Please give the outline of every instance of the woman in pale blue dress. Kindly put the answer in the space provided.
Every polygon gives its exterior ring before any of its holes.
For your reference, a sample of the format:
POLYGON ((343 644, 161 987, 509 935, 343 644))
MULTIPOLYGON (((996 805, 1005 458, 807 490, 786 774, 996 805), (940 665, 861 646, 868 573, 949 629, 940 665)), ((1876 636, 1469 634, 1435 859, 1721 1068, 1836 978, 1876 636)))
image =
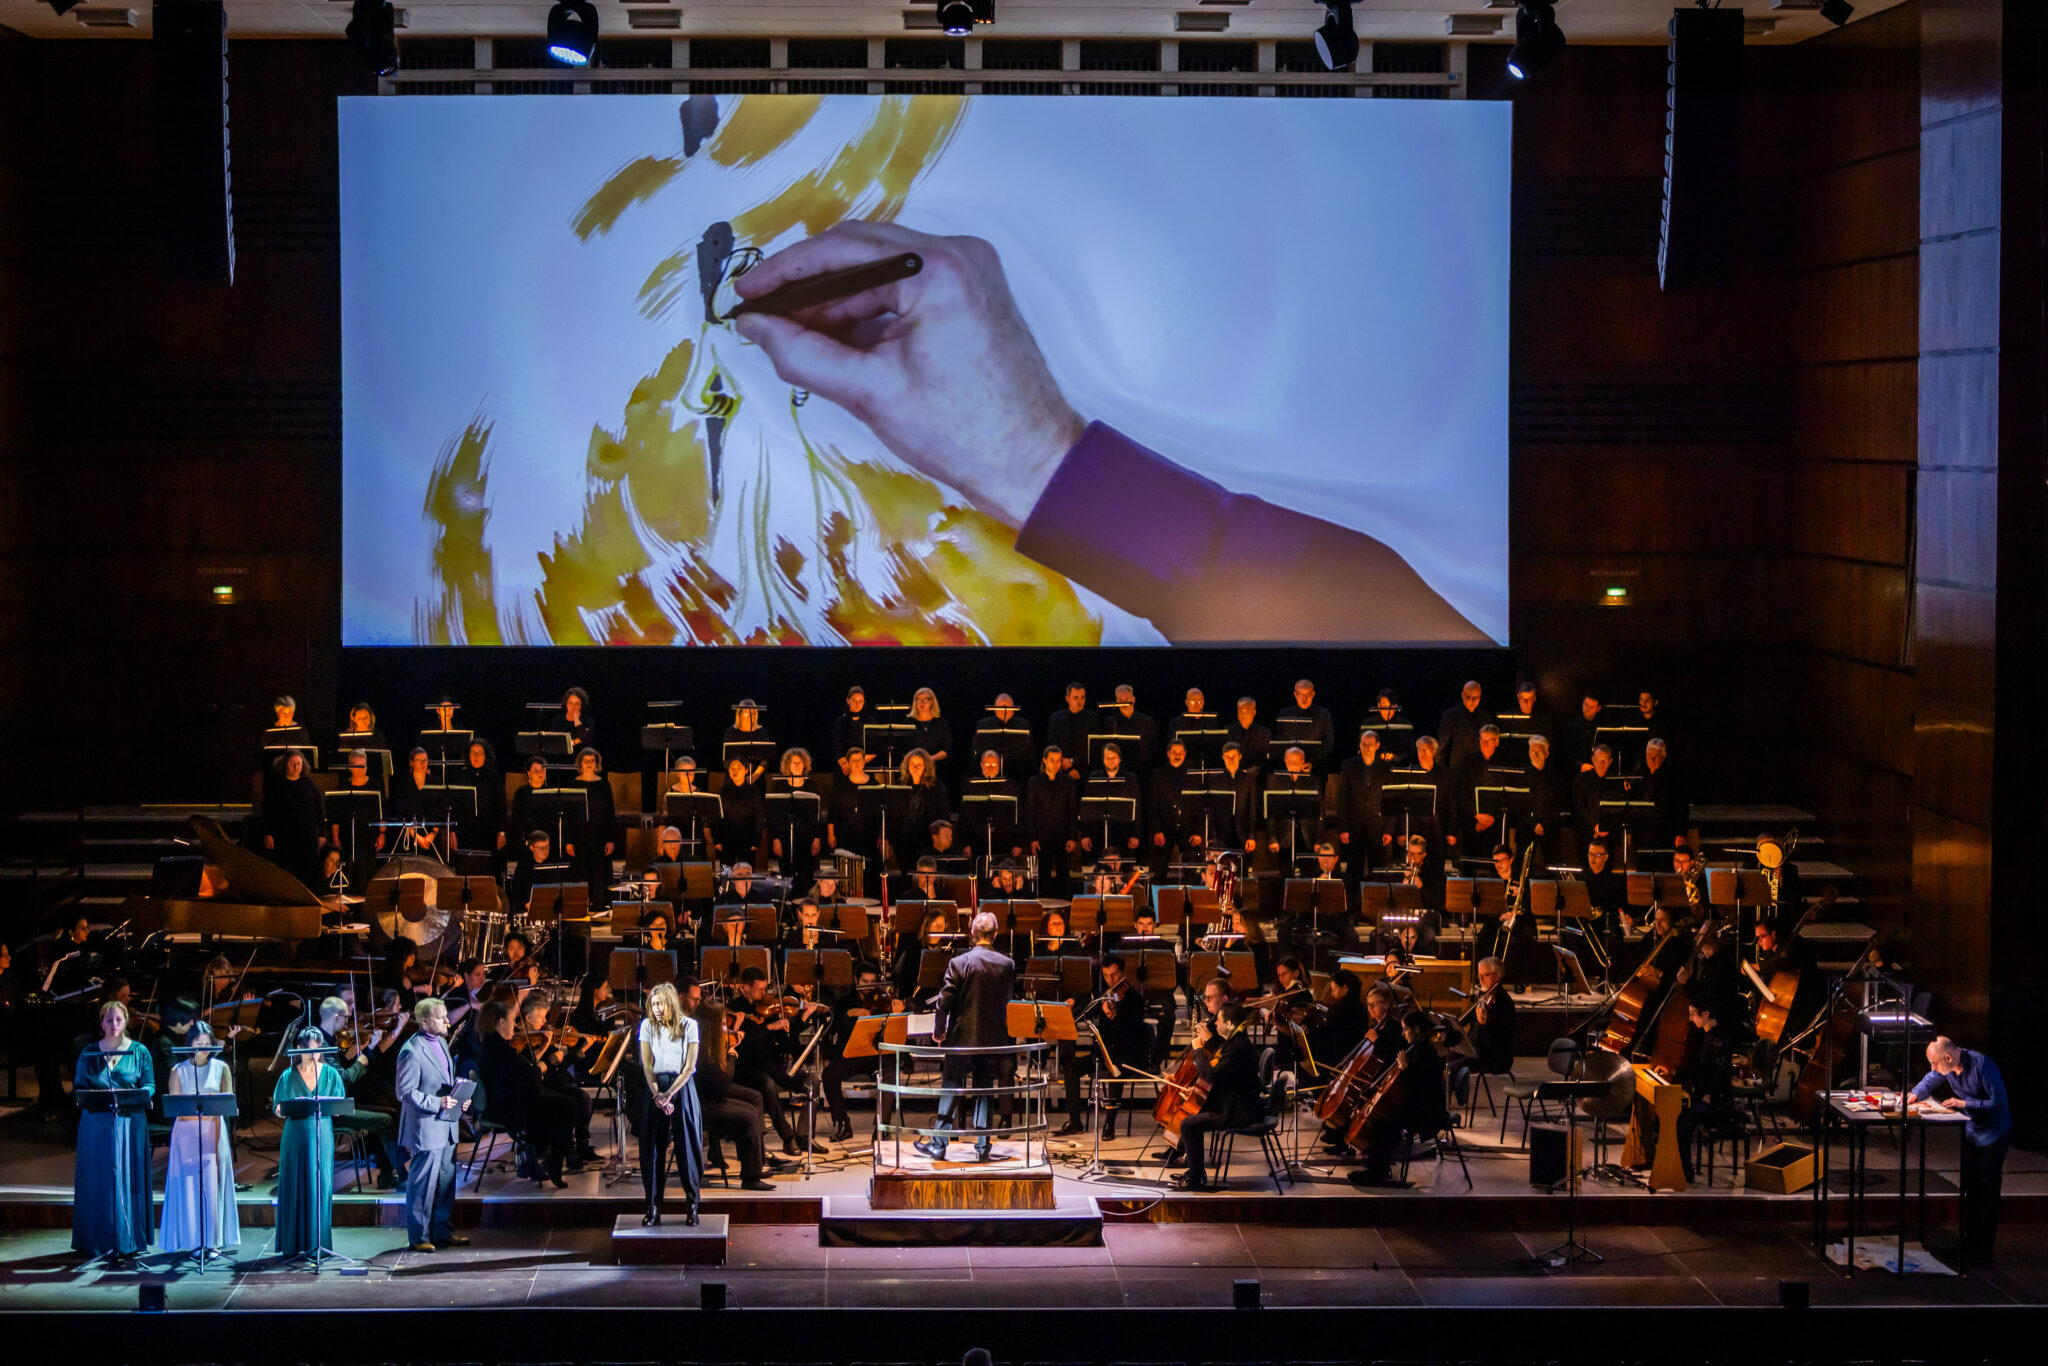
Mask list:
MULTIPOLYGON (((235 1189, 235 1169, 228 1120, 218 1115, 175 1119, 170 1137, 161 1230, 159 1244, 164 1251, 187 1252, 230 1250, 240 1245, 235 1189)), ((172 1067, 166 1094, 227 1094, 233 1090, 230 1068, 212 1052, 195 1053, 172 1067)), ((188 1047, 211 1046, 216 1040, 204 1022, 195 1025, 187 1039, 188 1047)))

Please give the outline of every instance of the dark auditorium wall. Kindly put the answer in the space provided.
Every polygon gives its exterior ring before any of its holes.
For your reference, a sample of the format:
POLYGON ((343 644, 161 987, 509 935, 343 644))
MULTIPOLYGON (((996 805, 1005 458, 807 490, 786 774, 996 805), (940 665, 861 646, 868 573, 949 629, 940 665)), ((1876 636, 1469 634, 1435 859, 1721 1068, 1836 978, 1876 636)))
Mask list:
POLYGON ((6 517, 0 598, 0 738, 18 780, 33 741, 60 742, 65 760, 0 799, 33 807, 84 801, 239 800, 245 791, 213 757, 242 746, 258 704, 276 687, 331 694, 338 609, 339 359, 333 94, 357 79, 342 43, 235 43, 230 66, 238 278, 232 290, 158 283, 150 44, 137 41, 9 41, 5 45, 7 231, 0 233, 1 357, 16 357, 0 415, 0 505, 6 517), (233 585, 238 602, 215 607, 213 586, 233 585))

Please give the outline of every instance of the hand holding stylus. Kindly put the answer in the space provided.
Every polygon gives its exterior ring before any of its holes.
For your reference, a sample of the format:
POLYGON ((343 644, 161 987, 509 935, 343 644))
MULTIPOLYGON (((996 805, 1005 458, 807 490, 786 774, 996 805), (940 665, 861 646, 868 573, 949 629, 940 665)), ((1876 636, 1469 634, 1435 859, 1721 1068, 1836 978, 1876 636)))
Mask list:
POLYGON ((769 257, 733 282, 743 301, 756 301, 793 281, 910 252, 921 258, 918 272, 841 299, 796 309, 786 314, 743 312, 732 320, 738 333, 764 348, 782 379, 839 405, 868 425, 891 451, 914 468, 957 489, 979 509, 1013 527, 1021 526, 1086 424, 1066 401, 1017 309, 995 250, 978 237, 936 237, 887 223, 847 222, 769 257))

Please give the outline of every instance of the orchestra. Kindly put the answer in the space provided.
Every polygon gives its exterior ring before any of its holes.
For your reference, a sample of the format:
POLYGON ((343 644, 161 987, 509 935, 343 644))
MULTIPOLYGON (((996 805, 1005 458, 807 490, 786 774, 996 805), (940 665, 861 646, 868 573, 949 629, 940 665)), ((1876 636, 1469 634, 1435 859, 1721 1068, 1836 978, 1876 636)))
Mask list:
MULTIPOLYGON (((1498 715, 1469 682, 1432 734, 1419 732, 1386 688, 1340 746, 1336 720, 1305 678, 1266 723, 1249 695, 1220 716, 1197 687, 1162 731, 1124 684, 1100 707, 1077 682, 1039 729, 1012 693, 998 693, 963 747, 930 687, 885 707, 854 686, 826 738, 832 765, 771 736, 753 699, 741 699, 714 755, 663 755, 655 800, 642 812, 597 743, 585 691, 570 688, 502 771, 492 737, 456 729, 445 697, 396 772, 370 706, 351 707, 335 767, 316 771, 296 704, 280 698, 262 753, 263 784, 239 848, 309 882, 338 975, 264 967, 283 988, 244 988, 238 957, 186 969, 78 918, 25 949, 7 1003, 107 1000, 96 1043, 63 1028, 28 1028, 44 1111, 67 1109, 62 1085, 206 1095, 270 1086, 274 1097, 347 1096, 354 1109, 287 1119, 292 1248, 324 1247, 337 1129, 388 1188, 406 1189, 410 1247, 455 1245, 453 1146, 485 1119, 513 1134, 520 1175, 556 1189, 609 1159, 592 1143, 593 1090, 627 1088, 650 1226, 659 1223, 671 1159, 695 1222, 703 1173, 733 1144, 744 1189, 768 1191, 791 1160, 866 1153, 846 1092, 879 1072, 873 1050, 848 1052, 858 1020, 936 1009, 954 1038, 1007 1036, 996 1008, 1013 993, 1067 1002, 1083 1032, 1045 1067, 1065 1074, 1066 1141, 1086 1133, 1092 1101, 1103 1141, 1144 1138, 1187 1190, 1210 1184, 1204 1135, 1248 1122, 1269 1102, 1256 1065, 1266 1049, 1325 1155, 1365 1186, 1387 1184, 1411 1140, 1435 1135, 1478 1077, 1513 1072, 1521 1020, 1561 948, 1577 946, 1594 995, 1571 1006, 1590 1044, 1660 1068, 1689 1097, 1676 1137, 1689 1173, 1694 1132, 1731 1121, 1737 1081, 1809 1067, 1830 981, 1800 933, 1803 908, 1775 875, 1768 900, 1716 898, 1651 705, 1651 732, 1619 754, 1594 696, 1560 727, 1528 683, 1498 715), (396 898, 401 854, 428 864, 433 922, 396 898), (1082 964, 1086 989, 1033 987, 1026 959, 1082 964), (1422 994, 1428 964, 1454 965, 1463 1003, 1422 994), (131 1006, 120 968, 141 972, 150 1005, 131 1006), (479 1106, 456 1094, 466 1079, 482 1082, 479 1106), (341 921, 376 920, 367 942, 341 921)), ((80 1118, 78 1251, 132 1257, 150 1243, 145 1163, 130 1154, 141 1112, 95 1108, 80 1118)), ((234 1246, 233 1152, 248 1119, 184 1119, 174 1126, 163 1247, 234 1246)), ((1987 1122, 1968 1193, 1981 1247, 1995 1221, 1997 1125, 1987 1122)), ((1936 1058, 1935 1084, 1987 1089, 1988 1061, 1965 1051, 1936 1058)))

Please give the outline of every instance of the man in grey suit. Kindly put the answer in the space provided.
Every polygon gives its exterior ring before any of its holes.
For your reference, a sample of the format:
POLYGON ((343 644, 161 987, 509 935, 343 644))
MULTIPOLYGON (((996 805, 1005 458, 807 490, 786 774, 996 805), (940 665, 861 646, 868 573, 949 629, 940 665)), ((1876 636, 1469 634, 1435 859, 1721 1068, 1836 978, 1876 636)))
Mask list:
POLYGON ((456 1181, 454 1156, 459 1137, 459 1115, 469 1104, 443 1092, 455 1083, 455 1069, 446 1043, 449 1025, 445 1004, 437 998, 422 998, 413 1009, 418 1031, 402 1046, 396 1069, 396 1088, 401 1101, 398 1136, 402 1159, 407 1165, 407 1236, 413 1251, 430 1253, 443 1246, 468 1244, 471 1239, 453 1232, 452 1219, 456 1181))
MULTIPOLYGON (((971 947, 949 961, 935 1008, 934 1043, 960 1048, 1003 1046, 1012 1042, 1007 1028, 1007 1007, 1012 996, 1016 968, 1013 960, 993 948, 998 922, 993 912, 978 913, 970 924, 971 947)), ((971 1074, 976 1086, 992 1086, 1010 1070, 1001 1065, 1007 1058, 948 1054, 942 1061, 942 1085, 949 1088, 963 1085, 971 1074)), ((957 1127, 954 1117, 959 1097, 946 1097, 933 1127, 940 1131, 914 1145, 933 1160, 943 1160, 948 1144, 943 1130, 957 1127)), ((978 1130, 988 1130, 992 1111, 991 1096, 975 1097, 972 1126, 978 1130)), ((984 1132, 975 1139, 978 1159, 990 1160, 991 1138, 984 1132)))

